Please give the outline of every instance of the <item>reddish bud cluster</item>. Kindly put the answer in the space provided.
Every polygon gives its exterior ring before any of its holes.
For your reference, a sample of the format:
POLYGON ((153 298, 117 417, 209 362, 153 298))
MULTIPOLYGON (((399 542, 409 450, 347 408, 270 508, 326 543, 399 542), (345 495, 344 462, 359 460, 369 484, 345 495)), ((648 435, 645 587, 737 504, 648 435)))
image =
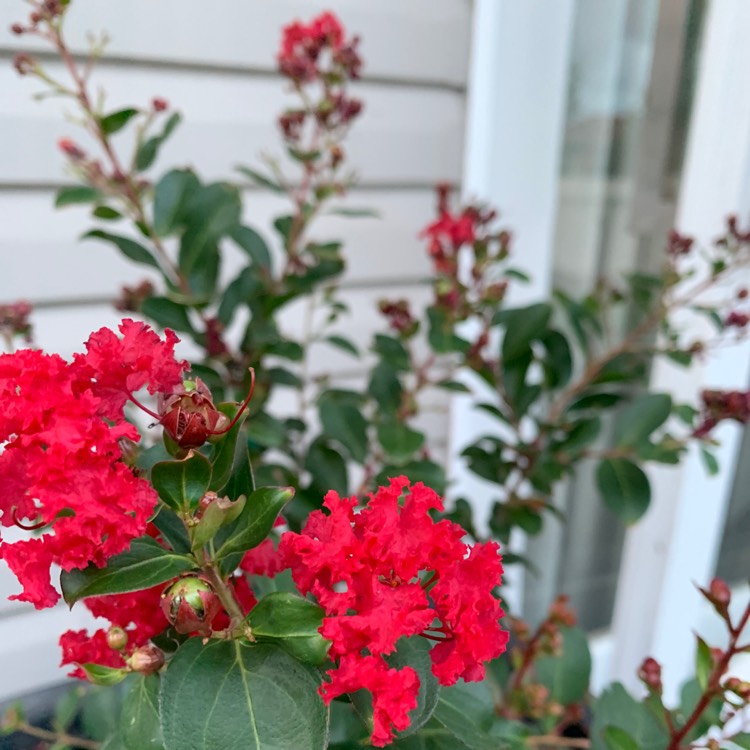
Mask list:
POLYGON ((36 31, 40 23, 44 21, 52 21, 57 17, 62 15, 67 5, 60 0, 29 0, 34 10, 30 13, 27 27, 20 23, 15 23, 11 25, 10 29, 14 34, 19 35, 36 31))
POLYGON ((34 72, 37 67, 37 60, 29 54, 24 52, 15 54, 13 61, 13 66, 19 75, 28 75, 34 72))
POLYGON ((650 691, 661 694, 663 688, 661 676, 661 667, 655 659, 648 657, 643 662, 639 668, 638 673, 639 678, 650 691))
POLYGON ((750 419, 750 391, 735 391, 705 390, 700 394, 703 402, 700 425, 693 431, 693 436, 697 438, 703 438, 709 435, 716 425, 725 420, 732 420, 746 425, 750 419))
POLYGON ((357 50, 359 38, 345 39, 344 30, 338 18, 330 12, 324 12, 307 24, 297 21, 284 27, 281 48, 277 56, 280 72, 297 83, 308 83, 323 75, 355 79, 359 77, 362 63, 357 50), (328 69, 321 69, 321 61, 326 52, 330 57, 328 69))
POLYGON ((403 476, 378 489, 361 512, 355 514, 356 498, 340 498, 334 491, 327 494, 324 505, 329 514, 319 511, 311 513, 301 534, 286 532, 279 548, 291 567, 294 580, 302 594, 313 594, 326 613, 320 633, 332 642, 330 653, 337 665, 327 673, 331 679, 320 690, 326 704, 342 694, 365 688, 373 694, 374 721, 373 744, 380 747, 391 741, 393 729, 403 730, 409 723, 408 713, 416 706, 419 680, 413 668, 392 669, 383 657, 393 652, 400 638, 422 634, 437 642, 430 653, 434 673, 442 685, 452 685, 459 679, 474 681, 484 678, 484 663, 504 652, 508 636, 498 625, 503 612, 492 591, 500 584, 502 569, 498 544, 491 542, 470 547, 463 542, 464 529, 448 520, 433 521, 429 511, 444 509, 437 493, 419 483, 411 487, 403 476))
POLYGON ((167 100, 161 97, 153 97, 151 104, 154 112, 159 113, 163 112, 167 110, 169 106, 169 104, 167 100))
POLYGON ((222 431, 229 423, 229 419, 215 407, 210 390, 199 378, 193 383, 176 387, 170 395, 160 397, 158 409, 161 425, 172 440, 183 449, 197 448, 203 445, 211 435, 222 431))
POLYGON ((31 337, 32 327, 29 318, 32 311, 32 306, 24 300, 5 305, 0 305, 0 333, 7 337, 22 336, 27 342, 31 341, 31 337))
POLYGON ((143 303, 154 295, 154 285, 148 280, 144 280, 134 287, 123 286, 121 290, 120 295, 115 301, 114 305, 117 310, 124 312, 138 312, 141 310, 143 303))
POLYGON ((724 327, 733 327, 743 329, 750 323, 750 315, 746 313, 738 311, 731 311, 724 320, 724 327))
POLYGON ((408 300, 401 299, 392 301, 388 300, 381 300, 379 303, 379 310, 387 319, 389 327, 394 331, 401 335, 408 337, 415 333, 419 324, 417 320, 413 317, 408 300))
POLYGON ((679 233, 679 232, 673 229, 669 232, 668 239, 667 251, 670 256, 675 257, 689 254, 693 246, 694 242, 693 238, 679 233))

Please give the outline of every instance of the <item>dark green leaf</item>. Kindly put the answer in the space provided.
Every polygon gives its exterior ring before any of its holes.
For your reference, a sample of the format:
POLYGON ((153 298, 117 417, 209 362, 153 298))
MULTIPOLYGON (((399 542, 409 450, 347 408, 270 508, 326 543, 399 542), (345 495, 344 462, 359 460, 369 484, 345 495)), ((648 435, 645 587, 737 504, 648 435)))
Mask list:
POLYGON ((571 350, 566 337, 558 331, 551 330, 541 338, 541 343, 547 352, 543 362, 546 383, 549 387, 554 388, 562 387, 568 383, 572 375, 573 369, 573 362, 571 350))
POLYGON ((618 418, 614 433, 615 444, 619 447, 625 447, 634 446, 646 439, 667 420, 671 412, 672 406, 671 397, 667 394, 652 393, 640 396, 623 409, 618 418))
POLYGON ((389 419, 380 423, 377 428, 378 439, 386 454, 396 463, 408 461, 423 446, 425 439, 424 434, 411 428, 404 423, 395 419, 389 419))
POLYGON ((438 354, 454 352, 466 352, 471 344, 457 335, 456 336, 454 323, 449 319, 444 311, 438 308, 431 307, 426 310, 429 324, 428 333, 428 341, 433 350, 438 354))
POLYGON ((470 393, 471 389, 461 382, 452 380, 447 380, 436 383, 436 386, 444 389, 449 391, 463 393, 470 393))
POLYGON ((67 689, 57 701, 52 722, 54 729, 59 732, 66 732, 75 720, 80 709, 80 692, 76 689, 67 689))
POLYGON ((261 412, 252 416, 248 423, 247 430, 248 441, 252 450, 257 446, 264 448, 280 448, 285 444, 286 438, 286 427, 282 421, 272 416, 266 412, 261 412))
POLYGON ((396 371, 389 362, 381 361, 372 369, 368 386, 368 392, 377 403, 384 414, 397 412, 401 404, 403 389, 396 371))
POLYGON ((505 330, 502 346, 502 359, 507 363, 525 355, 531 342, 545 337, 548 333, 547 329, 552 311, 550 305, 543 303, 538 303, 523 308, 509 309, 502 311, 495 316, 495 321, 503 323, 505 330))
POLYGON ((204 646, 200 638, 191 638, 177 650, 162 681, 160 700, 162 730, 166 750, 267 750, 271 748, 285 749, 324 750, 327 742, 327 711, 317 693, 320 680, 315 670, 300 663, 279 647, 269 644, 248 645, 238 641, 213 640, 204 646))
POLYGON ((136 591, 148 588, 176 577, 182 573, 195 568, 195 562, 191 558, 166 550, 148 536, 133 540, 128 550, 109 559, 106 567, 101 568, 91 565, 82 570, 75 569, 61 572, 61 584, 64 600, 71 606, 77 601, 88 597, 136 591))
POLYGON ((573 402, 568 408, 572 411, 576 410, 593 409, 597 410, 602 409, 607 409, 617 404, 625 397, 620 394, 600 392, 601 393, 593 393, 582 396, 573 402))
POLYGON ((260 186, 265 187, 277 193, 283 193, 284 191, 282 187, 277 182, 255 170, 251 168, 243 166, 236 167, 237 171, 241 173, 260 186))
POLYGON ((291 593, 278 591, 271 593, 262 598, 252 610, 248 618, 254 637, 260 641, 275 642, 301 662, 318 665, 325 661, 331 643, 321 636, 318 631, 322 624, 324 610, 313 602, 291 593))
POLYGON ((149 168, 154 162, 162 145, 169 137, 181 121, 181 116, 175 111, 167 120, 161 133, 146 140, 139 149, 136 155, 136 170, 143 171, 149 168))
POLYGON ((220 562, 231 556, 233 557, 257 546, 268 536, 276 519, 286 503, 294 496, 294 489, 290 487, 265 487, 254 491, 248 497, 242 512, 233 525, 232 532, 219 548, 215 555, 215 561, 220 562))
POLYGON ((123 219, 123 215, 118 211, 106 205, 99 205, 92 210, 92 215, 96 218, 108 221, 123 219))
POLYGON ((129 750, 163 750, 163 743, 160 724, 158 702, 160 683, 160 679, 157 675, 146 676, 136 675, 130 690, 125 698, 120 723, 120 732, 124 746, 129 750))
POLYGON ((190 196, 196 191, 200 189, 200 182, 191 170, 182 169, 170 171, 160 178, 155 187, 153 214, 154 230, 158 236, 167 236, 177 229, 184 217, 184 213, 190 196))
POLYGON ((562 450, 569 453, 574 453, 589 446, 599 435, 601 428, 601 419, 598 417, 592 417, 587 419, 583 419, 575 423, 570 429, 566 437, 555 445, 555 450, 562 450))
POLYGON ((624 523, 631 525, 640 519, 646 511, 650 503, 651 494, 649 481, 644 472, 630 460, 622 458, 610 458, 602 461, 597 468, 596 477, 597 485, 604 502, 624 523))
POLYGON ((150 266, 158 269, 159 265, 152 253, 137 242, 128 238, 108 233, 101 230, 92 230, 83 235, 83 239, 96 238, 109 242, 117 246, 126 257, 134 262, 150 266))
POLYGON ((326 342, 350 354, 355 357, 359 357, 359 351, 353 342, 348 339, 338 335, 331 335, 324 339, 326 342))
POLYGON ((562 652, 560 656, 541 655, 535 662, 536 675, 539 681, 549 689, 549 698, 563 705, 577 703, 583 699, 588 689, 592 665, 586 633, 581 628, 561 627, 560 631, 562 638, 562 652))
POLYGON ((70 205, 90 203, 98 200, 102 197, 100 191, 94 188, 87 186, 81 185, 79 186, 67 186, 59 189, 55 199, 55 207, 60 208, 70 205))
POLYGON ((170 328, 176 331, 192 333, 194 329, 191 323, 188 315, 186 306, 175 302, 165 297, 154 297, 147 298, 142 304, 141 311, 143 315, 152 319, 159 326, 163 328, 170 328))
POLYGON ((334 490, 343 496, 349 492, 347 466, 344 457, 328 442, 322 436, 317 438, 310 444, 305 461, 305 469, 311 474, 312 480, 311 487, 322 496, 330 489, 334 490))
POLYGON ((100 118, 99 123, 102 130, 106 135, 112 135, 120 130, 134 117, 139 114, 139 110, 132 108, 125 108, 100 118))
POLYGON ((624 730, 616 726, 607 726, 604 731, 604 739, 609 750, 641 750, 638 744, 633 737, 624 730))
MULTIPOLYGON (((244 458, 245 444, 239 439, 244 422, 247 416, 247 409, 244 409, 242 414, 229 432, 220 437, 213 447, 210 460, 212 468, 211 478, 209 489, 213 491, 219 491, 225 486, 234 472, 235 467, 239 467, 244 458)), ((219 404, 217 408, 231 420, 235 418, 239 407, 234 403, 219 404)))
MULTIPOLYGON (((81 723, 85 736, 99 742, 103 742, 113 736, 117 731, 119 724, 122 705, 122 698, 120 690, 96 686, 87 690, 82 701, 81 723)), ((108 742, 102 747, 114 747, 117 750, 124 750, 124 746, 117 742, 112 746, 108 742)))
POLYGON ((242 225, 238 225, 230 230, 229 235, 239 247, 240 247, 248 254, 255 264, 262 268, 270 268, 272 263, 269 249, 265 241, 259 233, 250 227, 242 225))
POLYGON ((154 465, 151 474, 151 481, 161 500, 175 510, 186 512, 197 507, 199 502, 210 486, 212 471, 210 462, 201 454, 193 450, 184 460, 160 462, 154 465))
POLYGON ((710 477, 718 474, 720 469, 719 463, 715 455, 707 450, 705 447, 701 446, 700 450, 700 454, 706 470, 710 477))
POLYGON ((427 459, 420 459, 396 467, 388 465, 383 468, 376 477, 376 484, 381 485, 387 484, 389 478, 403 475, 408 477, 412 483, 421 482, 435 490, 440 495, 444 495, 447 482, 445 471, 439 464, 427 459))
POLYGON ((322 427, 325 434, 339 443, 356 462, 363 463, 366 458, 368 450, 368 443, 367 432, 368 424, 358 407, 350 403, 333 398, 330 391, 321 395, 318 402, 319 413, 322 427))
POLYGON ((393 337, 381 334, 376 334, 373 349, 377 354, 395 370, 400 371, 408 371, 412 368, 408 352, 401 341, 393 337))
POLYGON ((191 544, 189 539, 187 530, 184 523, 174 511, 167 507, 162 505, 159 509, 155 517, 151 521, 160 532, 162 537, 172 548, 175 552, 182 553, 189 553, 191 549, 191 544))
POLYGON ((604 734, 607 727, 617 727, 627 732, 634 740, 639 750, 664 750, 668 743, 668 737, 650 711, 643 705, 630 696, 621 684, 615 683, 604 690, 594 705, 591 732, 591 750, 609 750, 604 734))

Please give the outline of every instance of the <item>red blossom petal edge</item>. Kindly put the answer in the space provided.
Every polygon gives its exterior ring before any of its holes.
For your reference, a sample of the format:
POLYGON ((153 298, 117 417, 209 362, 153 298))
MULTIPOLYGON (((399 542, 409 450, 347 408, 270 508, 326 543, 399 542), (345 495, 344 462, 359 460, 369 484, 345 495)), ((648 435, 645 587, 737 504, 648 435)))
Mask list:
POLYGON ((3 404, 0 421, 0 526, 42 527, 42 536, 10 542, 0 538, 0 555, 19 579, 24 591, 10 598, 33 603, 38 609, 53 606, 60 598, 50 580, 50 567, 54 564, 68 570, 93 564, 102 567, 110 557, 127 549, 131 541, 144 533, 157 499, 155 491, 122 460, 121 439, 139 440, 137 430, 123 419, 123 405, 132 392, 145 386, 152 393, 174 388, 188 364, 175 360, 173 352, 176 336, 167 330, 164 341, 145 324, 125 319, 120 326, 122 338, 105 328, 90 337, 87 354, 76 355, 72 363, 33 349, 0 355, 0 399, 3 404))
POLYGON ((395 651, 398 639, 421 634, 438 643, 431 651, 434 674, 442 685, 452 685, 459 679, 474 681, 484 678, 484 663, 504 652, 509 635, 499 627, 503 612, 493 590, 501 583, 502 567, 498 543, 490 542, 470 546, 464 542, 465 532, 459 525, 447 520, 433 521, 430 510, 443 511, 442 498, 420 482, 411 487, 407 477, 398 477, 372 495, 365 509, 356 512, 357 498, 341 498, 334 491, 325 496, 324 511, 313 511, 301 533, 286 532, 278 547, 302 595, 313 594, 326 612, 320 633, 332 642, 330 653, 338 665, 328 672, 331 681, 320 688, 326 704, 340 694, 366 688, 373 694, 374 722, 373 745, 382 746, 393 740, 393 731, 408 727, 408 712, 416 705, 419 680, 415 670, 390 668, 383 657, 395 651))

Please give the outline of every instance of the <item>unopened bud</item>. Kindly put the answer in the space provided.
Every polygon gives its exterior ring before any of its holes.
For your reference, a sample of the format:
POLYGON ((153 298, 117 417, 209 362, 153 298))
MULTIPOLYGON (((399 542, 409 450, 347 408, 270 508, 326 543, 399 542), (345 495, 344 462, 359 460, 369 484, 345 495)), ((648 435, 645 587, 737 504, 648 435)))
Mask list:
POLYGON ((17 35, 21 35, 25 32, 25 28, 19 23, 14 23, 11 27, 12 34, 13 33, 17 35))
POLYGON ((159 671, 165 662, 164 652, 160 649, 152 644, 148 644, 135 650, 128 660, 129 665, 133 671, 146 675, 154 674, 159 671))
POLYGON ((193 387, 180 389, 162 401, 159 410, 162 426, 169 437, 180 447, 184 449, 196 448, 202 446, 212 434, 221 433, 229 423, 229 419, 215 407, 210 391, 198 378, 193 387))
POLYGON ((84 151, 71 139, 67 138, 62 138, 58 140, 58 148, 71 159, 75 161, 80 161, 84 159, 86 155, 84 151))
POLYGON ((570 627, 574 626, 577 622, 577 618, 575 613, 569 605, 569 597, 565 595, 560 595, 554 601, 549 610, 549 619, 558 624, 570 627))
POLYGON ((111 627, 107 632, 106 636, 109 647, 115 650, 122 650, 127 646, 128 640, 128 636, 125 630, 119 627, 111 627))
POLYGON ((647 657, 642 663, 638 671, 638 678, 652 691, 658 693, 662 693, 661 667, 657 661, 651 657, 647 657))
POLYGON ((221 609, 221 604, 208 581, 195 576, 189 576, 181 579, 172 585, 162 594, 161 603, 162 610, 168 620, 180 634, 195 633, 206 636, 211 634, 210 624, 221 609))
POLYGON ((27 53, 22 52, 15 55, 13 62, 13 66, 20 75, 26 75, 31 73, 36 69, 37 63, 35 59, 27 53))
POLYGON ((159 97, 154 97, 152 100, 152 107, 155 112, 162 112, 169 108, 169 104, 166 99, 159 97))
POLYGON ((726 582, 719 578, 714 578, 711 582, 709 590, 712 600, 718 604, 728 606, 731 599, 731 592, 726 582))

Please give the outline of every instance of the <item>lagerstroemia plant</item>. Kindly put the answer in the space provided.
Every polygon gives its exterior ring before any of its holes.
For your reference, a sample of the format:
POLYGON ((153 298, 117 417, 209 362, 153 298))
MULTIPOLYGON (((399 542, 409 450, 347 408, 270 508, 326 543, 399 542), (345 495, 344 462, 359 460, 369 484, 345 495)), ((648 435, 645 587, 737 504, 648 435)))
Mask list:
MULTIPOLYGON (((59 566, 61 596, 109 622, 106 628, 62 634, 63 661, 72 675, 125 693, 120 722, 88 739, 70 735, 70 710, 51 732, 29 725, 15 709, 3 725, 66 746, 179 750, 240 747, 337 748, 394 743, 402 748, 587 747, 719 747, 726 738, 750 748, 735 719, 750 699, 748 684, 728 674, 732 657, 749 648, 741 639, 750 611, 731 617, 727 585, 715 580, 703 592, 727 626, 728 646, 715 650, 698 640, 696 680, 686 685, 680 707, 664 706, 659 664, 647 658, 639 673, 648 694, 641 702, 616 685, 594 700, 587 695, 590 660, 585 640, 564 597, 553 602, 548 617, 536 627, 503 614, 497 592, 502 573, 499 542, 508 546, 512 529, 539 532, 553 491, 585 459, 594 460, 602 500, 627 523, 637 522, 651 502, 646 462, 678 463, 691 441, 698 441, 712 469, 712 431, 719 422, 750 420, 749 394, 706 391, 699 409, 644 390, 650 359, 666 355, 684 366, 714 345, 745 334, 744 288, 727 293, 734 271, 747 264, 750 239, 733 218, 713 248, 700 252, 680 234, 670 236, 661 274, 630 276, 620 288, 603 282, 581 300, 564 295, 523 308, 506 307, 507 290, 524 276, 510 265, 512 237, 484 206, 452 207, 449 187, 438 190, 438 216, 421 232, 433 267, 430 306, 415 312, 407 299, 384 300, 365 389, 347 391, 307 376, 310 346, 326 345, 359 357, 359 347, 335 328, 346 309, 336 290, 345 266, 341 243, 311 239, 315 217, 336 210, 351 183, 343 140, 364 105, 349 92, 363 65, 358 44, 330 12, 284 28, 277 63, 297 102, 277 118, 288 166, 268 156, 263 170, 240 168, 242 176, 289 199, 290 211, 273 222, 281 253, 242 220, 239 184, 205 183, 190 169, 173 169, 154 179, 149 172, 181 118, 160 96, 145 106, 108 110, 91 92, 90 77, 102 45, 80 64, 62 35, 69 1, 33 0, 31 16, 11 30, 47 41, 64 65, 60 80, 27 53, 17 55, 15 68, 76 105, 89 138, 85 143, 64 137, 59 144, 78 183, 60 191, 56 204, 90 203, 97 225, 86 237, 107 242, 151 274, 141 285, 124 289, 116 306, 128 314, 117 330, 99 329, 71 361, 28 348, 0 356, 1 393, 0 522, 17 532, 0 540, 0 555, 20 580, 19 598, 44 609, 61 597, 49 574, 59 566), (426 393, 472 391, 497 427, 462 452, 469 469, 493 485, 497 496, 485 539, 476 531, 469 500, 455 497, 447 514, 442 501, 447 479, 418 424, 426 393), (675 321, 685 312, 709 318, 718 331, 710 340, 687 340, 675 321), (283 311, 302 299, 309 324, 301 341, 284 334, 283 311), (247 264, 226 283, 221 272, 227 243, 244 250, 247 264), (281 415, 270 399, 281 387, 297 391, 296 412, 281 415), (175 331, 191 340, 197 354, 190 363, 177 357, 175 331), (132 131, 132 151, 124 156, 112 142, 114 133, 132 131), (616 323, 629 315, 627 333, 616 323)), ((2 309, 3 337, 29 336, 28 306, 20 302, 2 309)))

